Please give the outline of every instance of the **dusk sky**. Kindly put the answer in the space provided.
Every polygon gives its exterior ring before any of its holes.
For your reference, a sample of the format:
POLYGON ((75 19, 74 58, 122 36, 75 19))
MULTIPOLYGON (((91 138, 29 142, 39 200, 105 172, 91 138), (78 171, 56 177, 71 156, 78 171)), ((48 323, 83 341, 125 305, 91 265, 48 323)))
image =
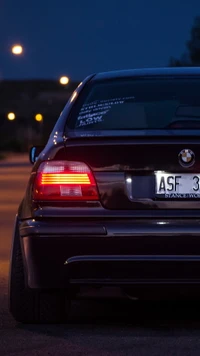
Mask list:
POLYGON ((0 78, 4 79, 19 78, 57 78, 64 73, 72 79, 81 80, 90 73, 118 69, 126 69, 131 68, 164 66, 168 65, 169 56, 179 57, 185 51, 185 42, 190 38, 190 30, 195 16, 200 15, 200 0, 79 0, 33 0, 0 0, 0 78), (25 49, 24 55, 20 57, 13 56, 10 51, 10 47, 15 43, 21 43, 25 49))

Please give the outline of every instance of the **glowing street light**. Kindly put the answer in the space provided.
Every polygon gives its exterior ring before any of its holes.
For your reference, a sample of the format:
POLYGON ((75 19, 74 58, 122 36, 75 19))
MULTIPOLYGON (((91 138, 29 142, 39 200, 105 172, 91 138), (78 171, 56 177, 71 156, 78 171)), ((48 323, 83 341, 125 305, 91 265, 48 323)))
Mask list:
POLYGON ((67 76, 64 76, 60 77, 59 81, 61 85, 67 85, 69 82, 69 78, 67 76))
POLYGON ((35 115, 35 120, 38 122, 42 122, 43 120, 43 115, 39 113, 35 115))
POLYGON ((15 55, 21 55, 23 52, 23 47, 21 45, 17 44, 15 45, 13 45, 11 50, 13 51, 11 52, 15 55))
POLYGON ((11 112, 7 114, 7 119, 11 121, 13 121, 16 117, 14 113, 12 112, 11 112))

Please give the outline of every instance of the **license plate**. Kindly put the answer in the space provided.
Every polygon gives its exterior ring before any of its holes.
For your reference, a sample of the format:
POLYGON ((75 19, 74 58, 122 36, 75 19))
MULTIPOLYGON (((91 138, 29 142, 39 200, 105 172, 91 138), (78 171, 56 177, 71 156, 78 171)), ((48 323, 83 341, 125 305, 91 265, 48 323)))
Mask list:
POLYGON ((160 198, 179 199, 196 199, 200 198, 200 174, 177 174, 161 172, 155 172, 156 188, 156 197, 160 198))

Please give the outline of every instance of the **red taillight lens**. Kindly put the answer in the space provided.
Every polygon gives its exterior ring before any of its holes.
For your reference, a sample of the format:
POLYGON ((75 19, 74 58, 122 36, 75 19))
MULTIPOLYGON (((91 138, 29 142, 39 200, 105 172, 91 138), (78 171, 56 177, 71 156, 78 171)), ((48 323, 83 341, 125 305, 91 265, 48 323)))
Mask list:
POLYGON ((99 199, 95 180, 92 173, 90 169, 86 164, 77 162, 57 161, 51 161, 47 162, 44 162, 40 165, 36 175, 33 191, 33 200, 65 200, 80 200, 84 201, 89 200, 97 200, 99 199))

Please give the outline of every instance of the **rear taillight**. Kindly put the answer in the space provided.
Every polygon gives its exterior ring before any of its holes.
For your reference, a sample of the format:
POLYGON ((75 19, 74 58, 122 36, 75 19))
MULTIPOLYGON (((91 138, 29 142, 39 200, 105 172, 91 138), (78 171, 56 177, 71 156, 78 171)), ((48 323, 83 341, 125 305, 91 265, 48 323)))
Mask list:
POLYGON ((33 199, 38 201, 39 200, 63 200, 61 201, 74 200, 84 201, 93 200, 99 200, 98 193, 96 183, 92 173, 90 169, 86 164, 77 162, 63 161, 49 161, 47 162, 43 162, 39 167, 38 171, 37 171, 33 189, 33 199))

